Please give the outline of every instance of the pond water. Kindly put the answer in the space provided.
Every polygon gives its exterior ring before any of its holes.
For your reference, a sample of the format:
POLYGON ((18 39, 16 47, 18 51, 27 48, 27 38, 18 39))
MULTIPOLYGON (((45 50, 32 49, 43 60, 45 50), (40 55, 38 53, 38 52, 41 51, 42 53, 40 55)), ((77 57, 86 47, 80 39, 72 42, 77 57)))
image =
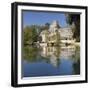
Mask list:
POLYGON ((22 65, 22 77, 33 77, 46 76, 50 76, 63 75, 61 76, 66 75, 79 75, 80 73, 80 47, 78 46, 79 47, 72 45, 68 45, 70 46, 66 46, 62 47, 64 46, 59 47, 61 46, 54 47, 42 46, 38 48, 34 46, 26 46, 23 48, 22 65))

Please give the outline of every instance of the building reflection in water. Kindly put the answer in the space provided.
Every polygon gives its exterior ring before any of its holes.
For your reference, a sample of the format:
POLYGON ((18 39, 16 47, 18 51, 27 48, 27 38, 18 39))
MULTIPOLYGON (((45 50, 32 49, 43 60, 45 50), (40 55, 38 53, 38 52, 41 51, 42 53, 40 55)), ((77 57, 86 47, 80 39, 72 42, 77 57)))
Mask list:
POLYGON ((56 67, 58 66, 60 55, 60 47, 52 47, 42 46, 41 49, 41 56, 44 57, 48 57, 49 59, 49 63, 56 67))
POLYGON ((42 57, 48 57, 49 59, 49 63, 53 65, 54 67, 58 67, 60 64, 60 59, 71 60, 75 61, 74 62, 74 66, 75 66, 75 62, 76 64, 79 60, 80 63, 80 48, 75 46, 75 45, 64 46, 63 48, 63 46, 59 47, 61 46, 54 47, 56 46, 50 47, 52 46, 47 47, 49 46, 43 46, 45 45, 41 46, 41 53, 40 53, 42 57))

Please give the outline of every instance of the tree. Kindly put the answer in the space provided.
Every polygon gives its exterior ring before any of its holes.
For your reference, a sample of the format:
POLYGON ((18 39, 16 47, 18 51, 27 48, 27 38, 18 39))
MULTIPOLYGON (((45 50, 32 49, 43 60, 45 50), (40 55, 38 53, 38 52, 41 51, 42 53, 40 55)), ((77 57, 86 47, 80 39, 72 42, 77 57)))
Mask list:
POLYGON ((24 37, 23 35, 24 41, 24 45, 25 45, 29 44, 32 40, 31 36, 32 38, 32 33, 30 27, 26 26, 24 29, 24 34, 23 32, 24 37))
POLYGON ((37 41, 37 36, 38 38, 37 32, 35 28, 35 26, 26 26, 24 29, 24 45, 32 44, 37 41))
POLYGON ((49 23, 45 23, 45 29, 49 29, 50 24, 49 23))
POLYGON ((72 25, 74 23, 75 24, 75 28, 73 30, 73 38, 76 38, 76 41, 80 41, 80 14, 66 14, 66 18, 67 16, 66 20, 68 24, 72 25))
POLYGON ((38 39, 38 35, 37 28, 33 25, 30 27, 32 31, 32 38, 33 42, 37 42, 38 39))
POLYGON ((50 25, 48 22, 46 23, 44 24, 46 25, 40 26, 41 31, 44 30, 48 30, 50 25))

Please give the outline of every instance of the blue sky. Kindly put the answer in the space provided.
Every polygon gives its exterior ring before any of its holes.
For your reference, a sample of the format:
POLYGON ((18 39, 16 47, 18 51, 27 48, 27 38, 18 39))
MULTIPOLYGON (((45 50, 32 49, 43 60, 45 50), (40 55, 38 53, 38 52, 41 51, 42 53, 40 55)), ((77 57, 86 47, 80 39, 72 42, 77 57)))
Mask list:
POLYGON ((66 20, 65 13, 57 12, 59 13, 55 12, 43 12, 39 11, 41 12, 31 11, 23 11, 23 25, 25 26, 29 25, 27 26, 34 24, 39 25, 43 25, 48 22, 49 23, 51 24, 54 20, 57 20, 58 21, 60 26, 63 27, 67 26, 66 20))

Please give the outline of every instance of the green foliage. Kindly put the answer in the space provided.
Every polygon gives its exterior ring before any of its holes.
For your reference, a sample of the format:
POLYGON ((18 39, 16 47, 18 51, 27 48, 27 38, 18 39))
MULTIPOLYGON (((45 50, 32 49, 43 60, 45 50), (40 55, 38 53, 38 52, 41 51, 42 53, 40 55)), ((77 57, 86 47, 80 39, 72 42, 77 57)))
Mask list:
MULTIPOLYGON (((48 33, 49 25, 51 24, 47 23, 43 26, 35 25, 27 26, 24 28, 24 32, 23 37, 24 41, 24 45, 28 45, 31 44, 29 45, 34 44, 34 42, 40 41, 40 39, 39 34, 40 34, 42 30, 47 30, 45 33, 47 38, 48 35, 48 33)), ((47 39, 47 40, 48 40, 49 39, 47 39)))
POLYGON ((32 34, 32 38, 33 42, 37 42, 38 36, 35 26, 31 26, 32 34))
POLYGON ((80 14, 68 14, 65 16, 67 16, 66 20, 68 24, 72 25, 74 23, 75 24, 75 28, 73 28, 73 38, 77 39, 76 40, 76 41, 80 41, 80 14))
POLYGON ((32 44, 37 41, 38 37, 38 36, 35 26, 29 26, 31 27, 26 26, 24 29, 24 38, 23 36, 24 40, 24 45, 32 44))
POLYGON ((24 34, 23 39, 24 37, 24 43, 25 45, 31 43, 28 41, 31 41, 31 35, 32 37, 31 33, 32 35, 30 27, 25 27, 24 30, 23 36, 24 34))

